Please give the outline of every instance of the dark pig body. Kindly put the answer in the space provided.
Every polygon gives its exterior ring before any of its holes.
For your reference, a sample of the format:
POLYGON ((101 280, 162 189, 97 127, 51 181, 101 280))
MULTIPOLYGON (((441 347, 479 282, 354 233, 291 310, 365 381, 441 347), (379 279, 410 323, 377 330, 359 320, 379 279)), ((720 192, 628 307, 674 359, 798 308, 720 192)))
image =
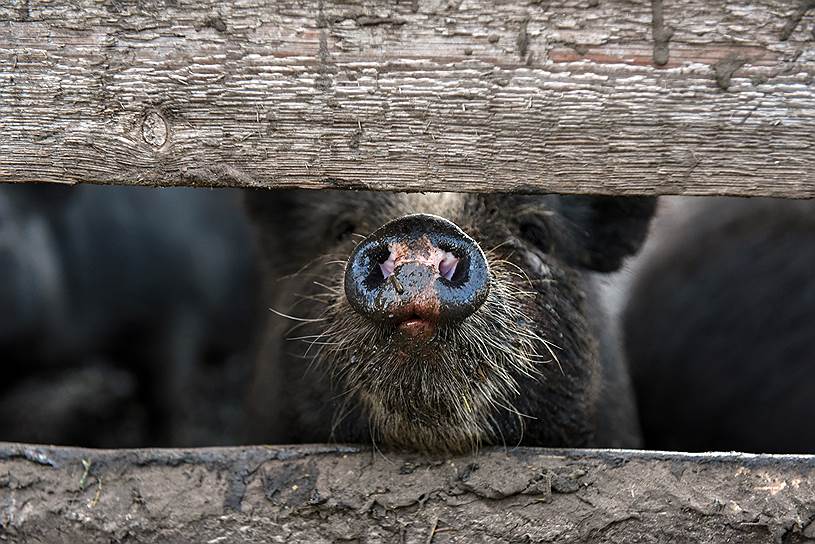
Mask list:
MULTIPOLYGON (((39 374, 54 379, 71 368, 110 360, 136 376, 137 387, 128 389, 148 403, 150 426, 158 431, 144 439, 156 443, 184 443, 183 412, 189 408, 191 379, 210 352, 228 353, 247 348, 253 319, 254 251, 238 193, 227 191, 84 186, 75 187, 43 186, 5 186, 0 189, 0 290, 4 311, 0 320, 0 345, 6 389, 18 380, 39 374)), ((127 398, 120 390, 114 398, 127 398)))
POLYGON ((742 451, 760 453, 815 453, 815 428, 809 424, 815 412, 812 396, 815 373, 815 202, 768 199, 714 198, 681 200, 655 223, 654 236, 637 267, 624 317, 625 344, 636 389, 645 443, 647 448, 689 451, 742 451))
POLYGON ((255 441, 287 443, 335 440, 430 452, 465 452, 490 444, 553 446, 638 446, 638 429, 625 365, 598 301, 595 275, 617 269, 625 257, 635 252, 643 240, 654 205, 653 200, 580 197, 441 194, 420 195, 330 191, 250 192, 248 201, 265 255, 268 303, 273 312, 264 336, 251 398, 255 441))

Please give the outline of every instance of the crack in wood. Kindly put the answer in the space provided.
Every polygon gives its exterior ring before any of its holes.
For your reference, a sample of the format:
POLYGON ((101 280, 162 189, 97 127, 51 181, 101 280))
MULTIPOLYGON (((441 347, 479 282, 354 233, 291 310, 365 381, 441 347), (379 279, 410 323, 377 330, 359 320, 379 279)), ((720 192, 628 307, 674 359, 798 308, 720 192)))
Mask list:
MULTIPOLYGON (((796 29, 807 12, 815 7, 815 0, 801 0, 801 1, 796 11, 791 14, 782 30, 780 34, 780 40, 785 41, 789 39, 792 34, 796 29)), ((813 37, 815 40, 815 28, 814 26, 812 31, 813 37)))
POLYGON ((712 66, 715 72, 715 79, 719 87, 723 90, 728 90, 730 86, 733 74, 746 63, 748 59, 737 55, 736 53, 732 53, 712 66))
POLYGON ((526 58, 529 45, 529 38, 527 29, 529 22, 529 18, 527 17, 522 21, 521 25, 516 41, 519 57, 523 60, 526 58))
POLYGON ((222 33, 227 31, 227 25, 221 17, 217 16, 211 16, 204 20, 204 26, 207 27, 212 28, 217 31, 222 33))
POLYGON ((354 19, 358 25, 363 27, 370 26, 390 25, 399 26, 406 24, 405 20, 390 16, 382 17, 374 16, 360 15, 354 18, 354 19))
POLYGON ((320 0, 318 6, 317 27, 319 28, 318 65, 318 73, 314 84, 316 89, 325 93, 329 92, 333 86, 333 74, 337 71, 334 67, 330 65, 331 59, 328 47, 328 34, 330 30, 331 21, 325 16, 324 9, 324 1, 320 0))
POLYGON ((654 43, 653 59, 655 64, 659 66, 665 66, 669 59, 669 41, 673 34, 673 29, 665 26, 664 19, 663 0, 652 0, 652 28, 654 43))
POLYGON ((30 0, 21 0, 17 6, 18 22, 26 22, 31 20, 31 9, 30 0))

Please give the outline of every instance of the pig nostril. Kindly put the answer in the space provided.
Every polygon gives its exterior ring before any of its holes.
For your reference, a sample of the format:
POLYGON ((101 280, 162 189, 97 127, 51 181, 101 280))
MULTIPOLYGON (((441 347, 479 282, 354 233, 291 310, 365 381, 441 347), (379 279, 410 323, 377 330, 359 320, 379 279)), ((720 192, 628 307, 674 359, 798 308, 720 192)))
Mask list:
POLYGON ((383 284, 384 282, 393 272, 395 265, 391 252, 386 245, 382 245, 368 249, 366 258, 368 263, 369 272, 366 277, 364 283, 370 289, 375 289, 383 284))
POLYGON ((450 252, 446 251, 443 257, 439 264, 439 275, 448 280, 452 280, 457 270, 459 263, 459 259, 450 252))
POLYGON ((438 246, 444 253, 443 257, 439 265, 439 275, 446 281, 448 285, 455 287, 460 287, 466 284, 469 279, 470 260, 469 255, 469 249, 454 245, 448 241, 444 241, 438 246))
POLYGON ((387 259, 379 263, 379 266, 383 276, 383 279, 386 279, 391 276, 394 272, 396 265, 395 256, 393 252, 389 252, 387 259))

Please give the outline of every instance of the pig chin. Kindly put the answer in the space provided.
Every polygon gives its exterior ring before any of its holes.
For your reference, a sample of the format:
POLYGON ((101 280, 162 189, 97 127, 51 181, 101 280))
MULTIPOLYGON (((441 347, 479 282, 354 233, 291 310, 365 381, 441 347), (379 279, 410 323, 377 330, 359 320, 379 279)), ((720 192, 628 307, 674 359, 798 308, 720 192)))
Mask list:
POLYGON ((387 346, 382 347, 389 352, 388 357, 395 364, 412 364, 423 370, 431 370, 437 365, 442 364, 450 356, 444 351, 449 348, 439 339, 439 325, 431 321, 417 318, 403 322, 392 328, 389 335, 387 346))

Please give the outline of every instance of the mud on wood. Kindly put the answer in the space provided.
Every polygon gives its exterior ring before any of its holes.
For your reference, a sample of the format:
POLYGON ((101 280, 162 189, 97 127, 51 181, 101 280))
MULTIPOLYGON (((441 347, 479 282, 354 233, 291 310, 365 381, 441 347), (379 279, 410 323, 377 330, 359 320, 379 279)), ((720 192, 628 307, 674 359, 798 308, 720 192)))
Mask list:
POLYGON ((0 8, 0 181, 327 187, 422 190, 500 191, 511 190, 643 194, 659 193, 815 196, 815 91, 814 3, 773 0, 722 2, 687 0, 622 3, 593 1, 492 3, 483 0, 339 1, 250 0, 242 2, 168 0, 137 2, 17 0, 0 8))
POLYGON ((815 537, 815 456, 698 455, 602 450, 565 451, 533 449, 489 450, 472 457, 432 458, 382 453, 341 446, 267 447, 182 450, 92 450, 0 444, 0 542, 132 542, 420 542, 566 542, 808 542, 815 537))

